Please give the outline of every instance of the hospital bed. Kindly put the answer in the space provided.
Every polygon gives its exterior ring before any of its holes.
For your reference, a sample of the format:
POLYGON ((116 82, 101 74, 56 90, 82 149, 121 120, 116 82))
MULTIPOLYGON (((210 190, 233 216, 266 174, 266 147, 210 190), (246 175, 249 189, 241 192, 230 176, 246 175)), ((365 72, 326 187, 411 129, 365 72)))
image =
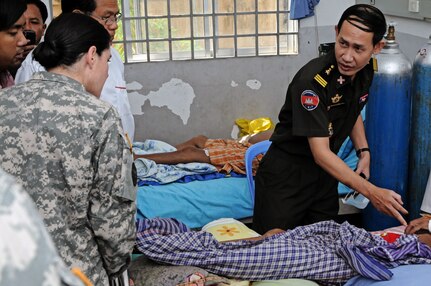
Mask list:
MULTIPOLYGON (((157 217, 166 218, 175 218, 192 228, 199 228, 212 221, 221 218, 233 218, 247 222, 251 222, 254 196, 250 191, 252 179, 248 181, 247 177, 235 177, 230 176, 221 178, 200 181, 196 180, 186 183, 174 182, 166 184, 139 186, 137 194, 137 218, 153 218, 157 217)), ((339 155, 353 170, 357 161, 356 155, 350 141, 346 140, 340 150, 339 155)), ((352 206, 345 205, 340 201, 340 215, 354 214, 360 211, 352 206)), ((340 183, 339 188, 340 198, 345 196, 350 190, 340 183)), ((262 150, 267 149, 268 145, 262 150)))
MULTIPOLYGON (((149 185, 139 187, 137 196, 138 218, 152 218, 156 217, 175 218, 192 228, 200 228, 207 223, 223 217, 229 217, 249 222, 253 209, 253 194, 249 191, 254 188, 252 181, 244 177, 227 177, 202 181, 197 180, 186 183, 175 182, 163 185, 149 185)), ((359 276, 354 277, 345 284, 349 286, 356 285, 362 286, 387 285, 395 286, 400 285, 427 285, 429 281, 429 273, 431 273, 431 265, 406 265, 391 269, 394 275, 390 281, 376 281, 359 276)), ((181 275, 187 276, 197 271, 195 268, 191 269, 178 266, 164 266, 152 264, 149 268, 147 263, 141 265, 136 263, 133 275, 140 278, 145 274, 145 281, 158 278, 162 272, 172 279, 172 273, 177 273, 175 277, 179 279, 181 275)), ((353 170, 356 164, 356 155, 347 140, 338 154, 353 170)), ((276 281, 272 285, 296 285, 301 286, 314 285, 312 281, 303 280, 299 281, 293 281, 288 279, 276 281)), ((359 213, 358 209, 340 203, 340 215, 359 213)), ((340 199, 350 190, 340 183, 339 188, 340 199)), ((263 152, 268 148, 265 147, 255 153, 263 152)), ((246 159, 246 166, 251 164, 246 159)), ((249 168, 247 173, 251 173, 249 168)))

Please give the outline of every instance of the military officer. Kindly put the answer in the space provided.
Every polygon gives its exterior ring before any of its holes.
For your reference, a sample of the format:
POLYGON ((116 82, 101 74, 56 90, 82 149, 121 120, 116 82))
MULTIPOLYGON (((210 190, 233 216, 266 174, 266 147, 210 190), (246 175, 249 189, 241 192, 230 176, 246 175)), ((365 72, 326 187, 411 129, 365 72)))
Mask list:
POLYGON ((288 87, 285 103, 279 115, 279 121, 271 138, 272 145, 262 160, 255 179, 256 185, 256 195, 253 222, 253 228, 261 234, 273 228, 291 229, 297 226, 335 218, 338 212, 338 198, 337 185, 339 181, 361 193, 368 198, 377 209, 398 219, 403 225, 407 224, 401 214, 408 213, 403 207, 401 197, 393 191, 375 186, 360 176, 369 177, 370 154, 365 134, 363 122, 360 112, 367 101, 375 67, 372 55, 378 53, 384 45, 382 39, 386 29, 386 21, 380 10, 371 5, 359 4, 350 7, 343 13, 336 27, 336 40, 334 50, 326 55, 312 60, 299 70, 288 87), (356 173, 349 168, 336 154, 347 136, 351 137, 359 158, 356 173))

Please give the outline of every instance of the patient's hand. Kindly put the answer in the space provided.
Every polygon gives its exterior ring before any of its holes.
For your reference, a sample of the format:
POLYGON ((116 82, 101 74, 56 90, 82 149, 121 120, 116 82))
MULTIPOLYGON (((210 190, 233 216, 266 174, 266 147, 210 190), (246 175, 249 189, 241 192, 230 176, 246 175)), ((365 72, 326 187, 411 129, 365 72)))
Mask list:
POLYGON ((282 233, 286 231, 285 230, 277 228, 273 229, 272 229, 268 231, 260 237, 262 239, 272 236, 276 234, 282 233))
POLYGON ((262 240, 268 237, 270 237, 277 234, 285 232, 286 231, 278 228, 276 228, 268 231, 262 235, 258 237, 251 238, 245 239, 247 240, 251 240, 255 241, 262 240))
POLYGON ((413 234, 422 229, 424 230, 428 230, 428 227, 429 221, 431 218, 431 217, 425 216, 422 217, 417 219, 416 219, 410 222, 406 228, 405 231, 406 234, 413 234))

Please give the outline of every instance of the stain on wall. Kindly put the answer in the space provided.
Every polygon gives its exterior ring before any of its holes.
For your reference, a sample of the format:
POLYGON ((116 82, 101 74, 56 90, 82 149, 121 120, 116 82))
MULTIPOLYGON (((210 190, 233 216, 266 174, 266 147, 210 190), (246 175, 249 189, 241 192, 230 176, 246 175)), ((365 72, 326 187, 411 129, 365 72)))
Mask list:
POLYGON ((260 89, 262 85, 261 82, 255 79, 251 79, 253 80, 248 80, 246 83, 246 84, 250 89, 254 90, 258 90, 260 89))
POLYGON ((144 115, 143 108, 146 101, 148 101, 152 107, 158 107, 160 108, 165 107, 173 113, 181 118, 184 125, 186 125, 190 117, 190 109, 194 99, 196 96, 191 85, 181 80, 181 79, 174 78, 164 84, 156 91, 152 91, 145 95, 138 92, 143 86, 137 82, 128 83, 127 87, 129 99, 133 115, 144 115))

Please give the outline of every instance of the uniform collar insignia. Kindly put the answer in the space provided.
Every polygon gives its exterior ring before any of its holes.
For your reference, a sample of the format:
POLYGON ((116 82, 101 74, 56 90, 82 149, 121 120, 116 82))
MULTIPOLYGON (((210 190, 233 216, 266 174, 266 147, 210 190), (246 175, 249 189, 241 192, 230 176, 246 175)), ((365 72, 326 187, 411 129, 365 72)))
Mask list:
POLYGON ((347 84, 351 82, 351 78, 348 76, 342 75, 341 73, 337 73, 334 77, 336 81, 336 87, 339 88, 346 85, 347 84))
POLYGON ((335 65, 333 64, 331 64, 322 69, 321 72, 316 74, 314 78, 314 80, 322 86, 322 87, 326 87, 330 78, 331 73, 334 71, 335 65))
POLYGON ((342 99, 343 95, 339 96, 341 95, 337 94, 335 96, 331 97, 331 100, 333 104, 335 104, 340 103, 338 102, 342 99))
POLYGON ((337 81, 340 85, 344 85, 343 84, 346 80, 341 74, 337 80, 337 81))
POLYGON ((331 72, 334 67, 334 65, 332 65, 327 69, 325 71, 326 75, 330 75, 331 72))

